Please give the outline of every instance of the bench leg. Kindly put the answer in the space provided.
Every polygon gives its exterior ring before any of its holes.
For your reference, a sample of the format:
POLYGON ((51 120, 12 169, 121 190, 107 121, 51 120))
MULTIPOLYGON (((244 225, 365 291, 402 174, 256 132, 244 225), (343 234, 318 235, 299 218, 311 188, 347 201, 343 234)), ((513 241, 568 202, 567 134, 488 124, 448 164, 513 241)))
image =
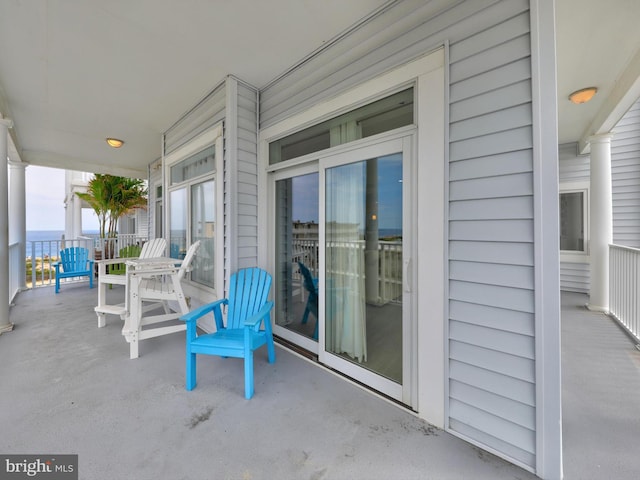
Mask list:
POLYGON ((139 356, 139 335, 138 331, 136 331, 131 335, 130 342, 130 359, 137 359, 139 356))

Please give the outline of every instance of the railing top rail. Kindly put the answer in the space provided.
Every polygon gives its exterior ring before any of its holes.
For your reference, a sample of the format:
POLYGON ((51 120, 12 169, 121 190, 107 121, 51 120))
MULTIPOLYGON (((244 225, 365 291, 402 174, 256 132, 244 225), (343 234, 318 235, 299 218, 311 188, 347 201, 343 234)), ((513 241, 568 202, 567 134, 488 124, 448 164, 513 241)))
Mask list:
POLYGON ((632 247, 622 245, 614 244, 609 244, 609 247, 612 248, 624 250, 640 254, 640 249, 632 247))

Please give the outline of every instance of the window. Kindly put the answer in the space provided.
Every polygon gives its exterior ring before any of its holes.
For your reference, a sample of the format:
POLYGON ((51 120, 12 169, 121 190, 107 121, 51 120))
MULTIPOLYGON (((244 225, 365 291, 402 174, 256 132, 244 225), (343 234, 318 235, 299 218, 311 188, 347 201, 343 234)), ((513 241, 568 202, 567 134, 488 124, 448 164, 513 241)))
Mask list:
POLYGON ((208 173, 212 173, 215 169, 215 146, 211 146, 172 166, 170 170, 171 174, 170 184, 172 185, 186 181, 208 173))
POLYGON ((162 189, 162 185, 156 186, 155 217, 155 237, 163 237, 163 212, 162 189))
POLYGON ((588 253, 588 188, 572 188, 565 186, 560 189, 559 205, 560 211, 560 250, 564 253, 571 253, 584 254, 588 253))
POLYGON ((269 164, 274 164, 350 142, 359 139, 368 137, 414 123, 414 116, 413 87, 374 102, 275 141, 269 144, 269 164))
POLYGON ((202 242, 193 263, 189 278, 193 283, 212 288, 216 286, 216 234, 218 206, 216 187, 216 165, 222 154, 222 127, 217 127, 214 131, 205 133, 180 150, 171 154, 166 160, 166 169, 168 180, 168 218, 168 227, 167 232, 170 248, 170 256, 174 258, 183 258, 190 245, 197 241, 202 242))

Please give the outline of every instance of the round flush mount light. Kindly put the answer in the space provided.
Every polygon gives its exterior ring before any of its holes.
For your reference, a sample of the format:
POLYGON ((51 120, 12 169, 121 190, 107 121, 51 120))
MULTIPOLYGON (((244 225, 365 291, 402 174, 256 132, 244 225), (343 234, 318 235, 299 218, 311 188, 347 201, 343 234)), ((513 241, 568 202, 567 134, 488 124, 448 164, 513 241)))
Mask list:
POLYGON ((108 137, 106 140, 107 144, 113 148, 120 148, 125 142, 122 140, 116 138, 108 137))
POLYGON ((572 102, 576 104, 581 104, 590 101, 597 92, 597 87, 589 87, 582 89, 578 90, 570 94, 568 98, 572 102))

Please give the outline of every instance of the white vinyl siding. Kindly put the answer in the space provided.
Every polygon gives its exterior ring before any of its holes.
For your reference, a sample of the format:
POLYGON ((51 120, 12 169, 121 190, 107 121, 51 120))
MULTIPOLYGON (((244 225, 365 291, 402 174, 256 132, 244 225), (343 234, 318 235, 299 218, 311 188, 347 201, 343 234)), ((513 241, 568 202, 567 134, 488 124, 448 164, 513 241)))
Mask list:
POLYGON ((534 466, 536 449, 536 416, 534 306, 534 248, 531 83, 529 17, 527 11, 510 16, 506 11, 493 17, 496 25, 456 42, 450 42, 450 89, 449 253, 449 426, 451 430, 501 452, 525 465, 534 466))
POLYGON ((449 44, 449 99, 448 226, 449 294, 447 390, 448 400, 446 425, 450 431, 493 450, 533 470, 536 464, 536 390, 535 379, 533 161, 531 71, 528 0, 477 0, 466 2, 407 0, 385 13, 385 19, 376 18, 295 69, 261 91, 261 127, 266 127, 426 53, 443 44, 449 44))
POLYGON ((590 159, 589 155, 578 155, 577 150, 578 146, 576 142, 559 146, 559 183, 589 182, 590 178, 590 159))
POLYGON ((627 112, 613 130, 614 134, 611 143, 612 182, 613 222, 613 239, 614 243, 640 249, 640 102, 636 102, 632 108, 627 112))
POLYGON ((225 222, 227 226, 225 247, 227 266, 230 272, 240 269, 257 266, 258 229, 257 225, 258 193, 257 154, 257 101, 258 97, 256 89, 231 76, 227 80, 227 94, 228 110, 226 123, 228 144, 225 161, 225 175, 227 187, 225 191, 225 222))
POLYGON ((203 99, 186 113, 173 125, 164 133, 164 149, 163 154, 167 155, 184 145, 190 140, 223 120, 225 116, 226 105, 225 88, 226 82, 222 82, 203 99))
POLYGON ((224 165, 223 172, 217 172, 217 188, 223 188, 224 201, 223 205, 224 253, 220 253, 219 261, 224 261, 224 277, 228 279, 229 273, 239 268, 255 266, 257 262, 257 244, 258 240, 257 221, 257 90, 232 76, 228 76, 201 101, 176 122, 164 135, 164 154, 169 154, 207 130, 222 122, 224 126, 224 165))
POLYGON ((159 199, 157 193, 157 187, 162 185, 162 163, 161 159, 159 159, 150 164, 149 168, 148 189, 148 203, 147 207, 148 229, 148 238, 151 239, 155 238, 157 230, 160 225, 156 225, 157 212, 156 211, 158 200, 162 201, 162 198, 159 199))
MULTIPOLYGON (((590 176, 590 157, 587 155, 577 155, 577 143, 559 145, 559 174, 560 190, 564 185, 589 184, 590 176)), ((560 282, 561 290, 582 293, 589 293, 590 287, 590 266, 588 256, 585 255, 580 259, 578 255, 568 259, 566 255, 561 255, 560 270, 560 282)))
MULTIPOLYGON (((623 117, 613 130, 611 145, 613 226, 613 243, 640 249, 640 102, 637 102, 623 117)), ((577 144, 568 144, 559 146, 559 174, 560 186, 581 182, 590 182, 590 157, 586 155, 577 155, 577 144)), ((573 262, 561 261, 560 268, 561 289, 567 291, 590 293, 590 266, 586 257, 583 262, 573 262)))
POLYGON ((590 287, 590 265, 588 262, 584 263, 570 262, 561 262, 560 267, 560 278, 561 290, 566 291, 582 293, 589 293, 590 287))

